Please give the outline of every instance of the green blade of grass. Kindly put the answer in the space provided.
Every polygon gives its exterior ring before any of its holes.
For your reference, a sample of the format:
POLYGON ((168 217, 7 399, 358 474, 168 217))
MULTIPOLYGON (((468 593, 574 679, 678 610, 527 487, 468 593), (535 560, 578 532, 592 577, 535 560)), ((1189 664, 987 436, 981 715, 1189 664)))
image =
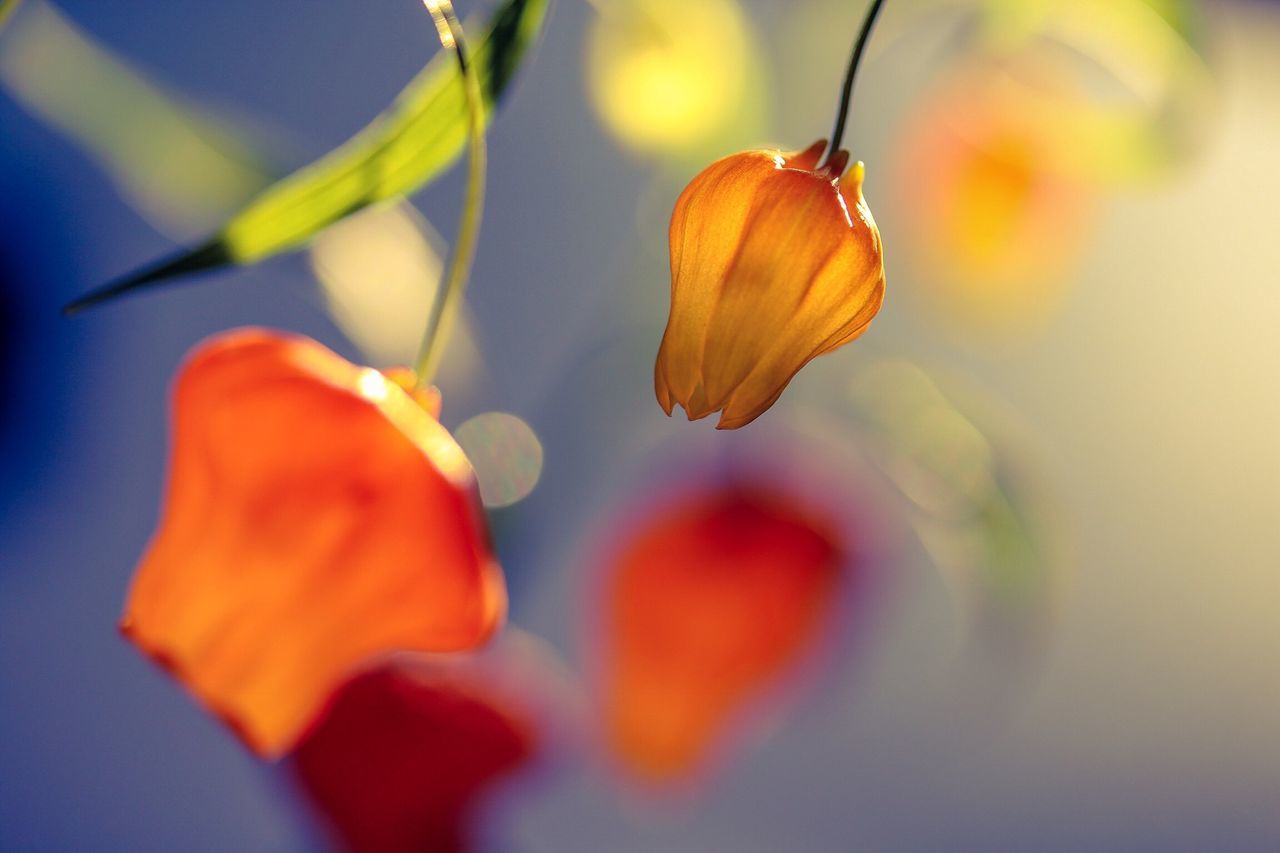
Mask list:
MULTIPOLYGON (((305 244, 322 229, 371 204, 405 195, 426 185, 448 168, 465 149, 467 134, 467 106, 461 79, 448 54, 439 54, 407 86, 388 109, 348 142, 311 164, 268 187, 204 244, 134 272, 91 292, 66 307, 69 314, 123 294, 189 274, 236 264, 250 264, 305 244)), ((475 39, 474 59, 488 116, 501 99, 544 20, 549 0, 506 0, 475 39)))

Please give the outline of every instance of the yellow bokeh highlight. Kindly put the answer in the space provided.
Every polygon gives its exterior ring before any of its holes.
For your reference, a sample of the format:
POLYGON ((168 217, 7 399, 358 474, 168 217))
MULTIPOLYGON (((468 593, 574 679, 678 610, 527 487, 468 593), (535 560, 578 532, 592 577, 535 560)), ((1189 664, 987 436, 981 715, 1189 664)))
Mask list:
POLYGON ((691 4, 677 0, 595 0, 599 14, 591 24, 587 42, 587 79, 591 100, 605 127, 627 144, 644 151, 684 148, 704 142, 750 109, 753 47, 749 26, 734 0, 700 0, 691 4))
MULTIPOLYGON (((420 345, 430 307, 439 290, 443 268, 441 240, 427 221, 408 203, 368 207, 322 232, 309 248, 309 259, 332 319, 372 365, 383 367, 411 366, 420 345)), ((454 325, 443 364, 445 377, 464 381, 478 368, 479 356, 465 320, 454 325)))

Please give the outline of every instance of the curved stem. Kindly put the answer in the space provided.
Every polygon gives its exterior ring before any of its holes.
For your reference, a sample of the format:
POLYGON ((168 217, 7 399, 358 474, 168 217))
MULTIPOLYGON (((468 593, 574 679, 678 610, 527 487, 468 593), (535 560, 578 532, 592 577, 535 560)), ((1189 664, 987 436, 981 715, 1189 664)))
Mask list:
POLYGON ((885 0, 873 0, 869 8, 855 43, 844 81, 835 126, 833 130, 825 164, 830 164, 835 156, 840 150, 849 111, 853 86, 863 54, 876 20, 885 0))
POLYGON ((435 23, 443 46, 454 51, 463 85, 468 114, 468 167, 466 193, 449 266, 432 306, 415 366, 416 387, 423 389, 429 386, 436 371, 465 290, 474 254, 482 215, 485 188, 486 152, 484 105, 478 76, 472 66, 464 32, 449 0, 423 0, 435 23))

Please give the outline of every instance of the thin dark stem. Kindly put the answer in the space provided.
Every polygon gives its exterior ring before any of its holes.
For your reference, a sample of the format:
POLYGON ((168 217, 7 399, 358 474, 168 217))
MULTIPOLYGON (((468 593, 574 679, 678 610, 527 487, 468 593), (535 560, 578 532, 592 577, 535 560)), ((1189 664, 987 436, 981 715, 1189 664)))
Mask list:
POLYGON ((835 154, 840 150, 849 112, 853 86, 862 57, 876 20, 885 0, 873 0, 869 8, 854 46, 847 72, 844 80, 836 121, 825 162, 830 163, 835 154))

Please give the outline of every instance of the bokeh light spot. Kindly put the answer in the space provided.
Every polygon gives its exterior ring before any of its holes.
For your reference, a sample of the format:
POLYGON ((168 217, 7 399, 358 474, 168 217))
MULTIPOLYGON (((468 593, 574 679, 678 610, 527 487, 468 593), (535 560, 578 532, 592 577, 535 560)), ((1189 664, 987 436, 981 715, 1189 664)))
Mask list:
MULTIPOLYGON (((443 269, 441 240, 429 223, 408 203, 368 208, 323 231, 310 246, 310 262, 334 321, 370 362, 379 367, 411 365, 417 352, 430 308, 438 289, 443 269)), ((460 317, 447 347, 442 374, 464 380, 479 362, 466 322, 460 317)))
POLYGON ((674 0, 630 0, 612 4, 593 23, 587 42, 588 83, 592 100, 605 126, 626 143, 643 150, 678 148, 700 142, 734 119, 745 106, 751 40, 744 17, 732 0, 702 0, 691 5, 674 0))
POLYGON ((520 501, 532 492, 541 474, 543 462, 542 446, 532 428, 517 416, 502 412, 486 412, 466 420, 455 432, 455 438, 465 451, 475 470, 483 503, 490 508, 506 507, 520 501))

